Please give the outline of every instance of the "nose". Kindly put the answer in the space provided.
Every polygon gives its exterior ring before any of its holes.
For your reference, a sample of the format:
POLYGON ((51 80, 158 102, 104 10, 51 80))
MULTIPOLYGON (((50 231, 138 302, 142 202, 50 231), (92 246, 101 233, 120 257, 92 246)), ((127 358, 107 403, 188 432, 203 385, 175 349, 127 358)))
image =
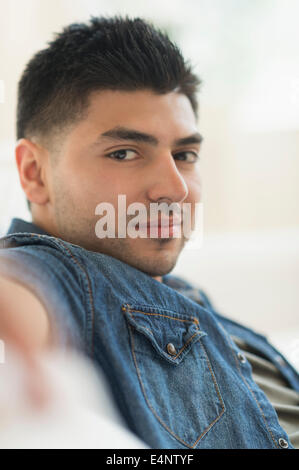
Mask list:
POLYGON ((181 203, 187 198, 189 192, 188 187, 183 177, 179 171, 172 154, 164 156, 160 155, 159 160, 153 164, 150 172, 149 173, 149 183, 147 191, 147 196, 153 203, 161 199, 167 199, 173 202, 181 203))

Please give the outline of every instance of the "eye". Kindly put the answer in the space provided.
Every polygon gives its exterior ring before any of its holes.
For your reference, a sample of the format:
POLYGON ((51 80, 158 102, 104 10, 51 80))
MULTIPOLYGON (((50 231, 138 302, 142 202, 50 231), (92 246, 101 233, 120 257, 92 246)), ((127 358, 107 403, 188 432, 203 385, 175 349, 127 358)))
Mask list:
POLYGON ((127 161, 132 160, 134 159, 134 155, 132 155, 133 154, 134 154, 136 155, 136 151, 135 151, 131 149, 119 149, 121 150, 117 150, 109 154, 106 154, 105 156, 112 159, 119 160, 123 160, 127 161), (128 153, 129 153, 129 157, 127 158, 125 158, 128 153), (130 152, 131 154, 131 156, 130 157, 130 152))
POLYGON ((187 152, 181 152, 174 155, 174 159, 175 158, 180 161, 185 161, 188 163, 194 163, 198 161, 200 157, 199 156, 197 153, 189 151, 185 151, 187 152))

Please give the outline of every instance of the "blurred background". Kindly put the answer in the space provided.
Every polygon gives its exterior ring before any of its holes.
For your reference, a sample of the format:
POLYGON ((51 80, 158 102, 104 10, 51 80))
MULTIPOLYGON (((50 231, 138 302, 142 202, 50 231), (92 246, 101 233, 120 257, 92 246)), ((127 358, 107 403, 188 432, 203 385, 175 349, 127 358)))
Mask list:
POLYGON ((201 249, 185 249, 173 273, 181 275, 204 289, 218 311, 266 335, 299 369, 299 186, 297 180, 299 173, 299 32, 298 24, 299 6, 298 0, 136 0, 0 0, 0 206, 0 234, 4 234, 12 216, 31 220, 19 182, 14 159, 16 99, 17 83, 28 60, 68 23, 88 20, 90 15, 126 14, 145 18, 167 32, 172 40, 176 42, 203 81, 199 97, 200 107, 199 129, 205 138, 200 159, 203 183, 204 239, 201 249))

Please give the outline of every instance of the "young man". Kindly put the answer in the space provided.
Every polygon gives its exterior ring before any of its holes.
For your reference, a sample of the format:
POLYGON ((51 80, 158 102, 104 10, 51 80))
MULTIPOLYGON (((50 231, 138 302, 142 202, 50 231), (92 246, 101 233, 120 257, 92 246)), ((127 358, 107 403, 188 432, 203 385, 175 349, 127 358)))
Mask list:
MULTIPOLYGON (((187 202, 191 208, 191 225, 194 226, 196 204, 200 202, 199 152, 202 139, 197 128, 197 92, 200 81, 167 36, 142 19, 114 18, 92 18, 88 24, 74 24, 67 27, 28 63, 19 84, 16 158, 22 187, 30 204, 32 224, 14 218, 7 236, 1 240, 1 292, 4 307, 1 311, 3 330, 27 351, 53 345, 76 347, 85 352, 106 374, 115 403, 130 429, 152 448, 298 448, 299 380, 297 372, 262 336, 218 314, 202 290, 170 274, 188 238, 184 232, 175 238, 175 222, 181 225, 184 217, 162 216, 157 223, 158 237, 124 237, 117 224, 120 211, 118 195, 126 195, 126 206, 137 203, 149 210, 151 204, 163 203, 182 209, 187 202), (116 237, 100 237, 98 227, 100 202, 116 209, 106 223, 116 222, 116 237), (163 233, 165 224, 169 230, 168 236, 163 233)), ((152 219, 148 211, 144 230, 148 234, 152 219)), ((126 213, 125 224, 133 220, 134 213, 126 213)))

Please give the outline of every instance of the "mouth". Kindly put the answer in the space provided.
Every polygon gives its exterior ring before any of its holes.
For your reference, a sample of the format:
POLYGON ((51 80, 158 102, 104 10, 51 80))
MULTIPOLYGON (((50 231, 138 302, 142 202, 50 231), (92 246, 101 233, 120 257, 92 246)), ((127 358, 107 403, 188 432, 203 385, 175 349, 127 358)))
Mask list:
POLYGON ((157 219, 150 220, 145 224, 140 224, 140 227, 167 227, 181 225, 182 222, 180 218, 176 217, 177 218, 171 217, 167 217, 169 218, 163 217, 159 217, 158 222, 157 219))
POLYGON ((180 233, 180 229, 182 224, 182 222, 177 219, 170 218, 172 219, 162 219, 158 221, 160 222, 154 221, 150 221, 145 224, 137 224, 136 228, 142 231, 146 231, 148 236, 151 238, 172 237, 176 234, 180 233), (150 233, 152 229, 152 234, 150 233))

